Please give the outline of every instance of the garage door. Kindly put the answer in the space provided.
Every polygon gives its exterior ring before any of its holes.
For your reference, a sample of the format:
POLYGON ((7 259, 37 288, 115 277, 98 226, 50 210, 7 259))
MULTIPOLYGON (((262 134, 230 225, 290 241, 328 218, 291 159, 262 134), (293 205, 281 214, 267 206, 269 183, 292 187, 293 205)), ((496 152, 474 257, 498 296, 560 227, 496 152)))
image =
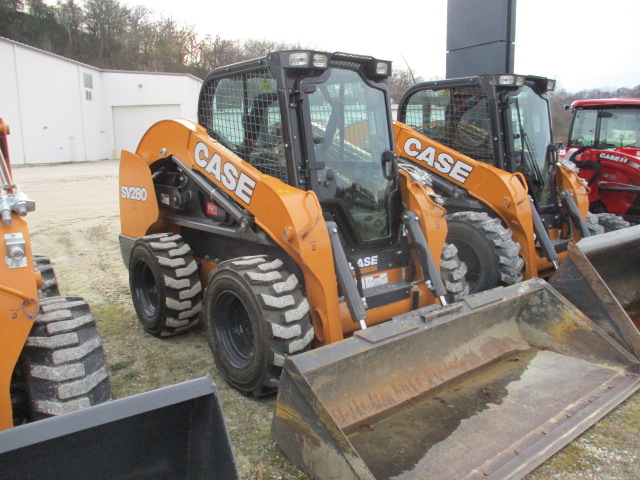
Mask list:
POLYGON ((160 105, 126 106, 112 107, 114 129, 115 151, 115 157, 119 159, 122 149, 135 152, 140 140, 149 127, 158 121, 165 119, 180 117, 180 105, 176 104, 174 105, 160 105))

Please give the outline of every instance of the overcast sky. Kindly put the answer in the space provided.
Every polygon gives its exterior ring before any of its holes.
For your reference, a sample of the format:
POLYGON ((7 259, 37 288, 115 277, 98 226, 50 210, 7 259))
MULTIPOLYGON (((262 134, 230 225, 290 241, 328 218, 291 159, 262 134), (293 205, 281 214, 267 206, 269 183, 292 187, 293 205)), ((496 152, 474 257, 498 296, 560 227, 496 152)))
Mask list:
MULTIPOLYGON (((223 39, 244 39, 249 38, 286 41, 325 50, 363 54, 393 61, 396 68, 410 66, 414 73, 428 80, 436 77, 445 78, 446 50, 447 0, 412 0, 379 2, 346 0, 319 0, 311 2, 300 0, 228 0, 120 0, 128 6, 145 5, 153 10, 195 27, 202 36, 219 34, 223 39)), ((572 91, 604 87, 633 87, 640 84, 640 35, 637 30, 640 17, 640 0, 517 0, 515 59, 515 73, 545 76, 558 80, 560 87, 572 91)))

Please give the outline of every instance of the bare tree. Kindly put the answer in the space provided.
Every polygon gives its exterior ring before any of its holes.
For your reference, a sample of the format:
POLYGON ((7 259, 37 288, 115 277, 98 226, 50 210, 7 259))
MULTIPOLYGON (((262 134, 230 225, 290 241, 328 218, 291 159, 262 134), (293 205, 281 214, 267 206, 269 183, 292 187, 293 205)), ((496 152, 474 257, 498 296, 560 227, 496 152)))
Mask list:
POLYGON ((43 0, 26 0, 26 10, 28 14, 34 17, 39 18, 50 18, 54 17, 54 12, 53 8, 46 4, 45 4, 43 0))
POLYGON ((66 30, 69 42, 68 55, 73 55, 76 51, 77 42, 83 25, 84 14, 82 8, 73 0, 65 0, 67 1, 58 0, 55 8, 54 9, 57 22, 66 30))
POLYGON ((294 44, 283 42, 268 40, 264 39, 260 40, 254 39, 248 39, 243 42, 242 47, 242 54, 245 59, 249 59, 264 56, 271 52, 281 50, 299 49, 303 47, 298 43, 294 44))
POLYGON ((198 53, 198 69, 205 74, 210 70, 217 67, 234 63, 243 59, 242 49, 238 41, 232 40, 224 40, 218 35, 214 38, 208 35, 197 45, 198 53))
POLYGON ((21 11, 24 9, 24 2, 21 0, 0 0, 0 10, 21 11))
POLYGON ((119 60, 118 55, 122 47, 122 40, 127 30, 127 22, 129 13, 129 9, 122 5, 116 0, 86 0, 84 5, 85 11, 85 24, 88 33, 96 38, 98 49, 97 53, 100 60, 101 66, 108 65, 112 68, 119 67, 119 60))
POLYGON ((196 42, 196 34, 193 26, 182 26, 172 18, 163 18, 154 25, 155 34, 154 38, 153 65, 153 70, 164 71, 184 71, 189 59, 192 57, 192 47, 196 42))
POLYGON ((411 86, 416 83, 424 81, 424 79, 420 76, 414 76, 410 70, 400 69, 394 69, 389 80, 390 95, 393 103, 398 103, 400 100, 404 92, 411 86))

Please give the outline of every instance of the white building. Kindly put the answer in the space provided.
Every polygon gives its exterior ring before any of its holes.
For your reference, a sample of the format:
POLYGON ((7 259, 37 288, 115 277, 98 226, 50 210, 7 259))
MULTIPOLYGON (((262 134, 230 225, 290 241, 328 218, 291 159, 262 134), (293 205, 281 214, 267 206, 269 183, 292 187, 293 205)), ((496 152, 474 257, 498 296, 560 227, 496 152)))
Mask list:
POLYGON ((12 165, 118 159, 122 149, 134 151, 144 132, 158 120, 180 117, 196 120, 198 95, 202 81, 193 75, 103 70, 0 37, 0 116, 10 127, 9 146, 12 165))

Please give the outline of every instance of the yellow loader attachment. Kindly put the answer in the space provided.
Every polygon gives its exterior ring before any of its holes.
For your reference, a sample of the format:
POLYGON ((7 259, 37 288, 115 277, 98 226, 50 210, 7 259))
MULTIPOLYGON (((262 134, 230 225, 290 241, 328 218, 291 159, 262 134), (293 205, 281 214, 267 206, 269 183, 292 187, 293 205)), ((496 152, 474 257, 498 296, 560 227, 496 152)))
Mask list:
POLYGON ((567 258, 549 281, 557 290, 624 347, 640 359, 640 343, 637 332, 640 328, 640 245, 640 225, 582 239, 571 249, 567 258))
POLYGON ((442 308, 427 307, 394 318, 389 322, 355 333, 352 338, 286 359, 271 433, 288 457, 312 478, 371 479, 441 479, 521 478, 631 395, 640 385, 640 362, 544 281, 532 279, 522 283, 469 296, 461 302, 442 308))

